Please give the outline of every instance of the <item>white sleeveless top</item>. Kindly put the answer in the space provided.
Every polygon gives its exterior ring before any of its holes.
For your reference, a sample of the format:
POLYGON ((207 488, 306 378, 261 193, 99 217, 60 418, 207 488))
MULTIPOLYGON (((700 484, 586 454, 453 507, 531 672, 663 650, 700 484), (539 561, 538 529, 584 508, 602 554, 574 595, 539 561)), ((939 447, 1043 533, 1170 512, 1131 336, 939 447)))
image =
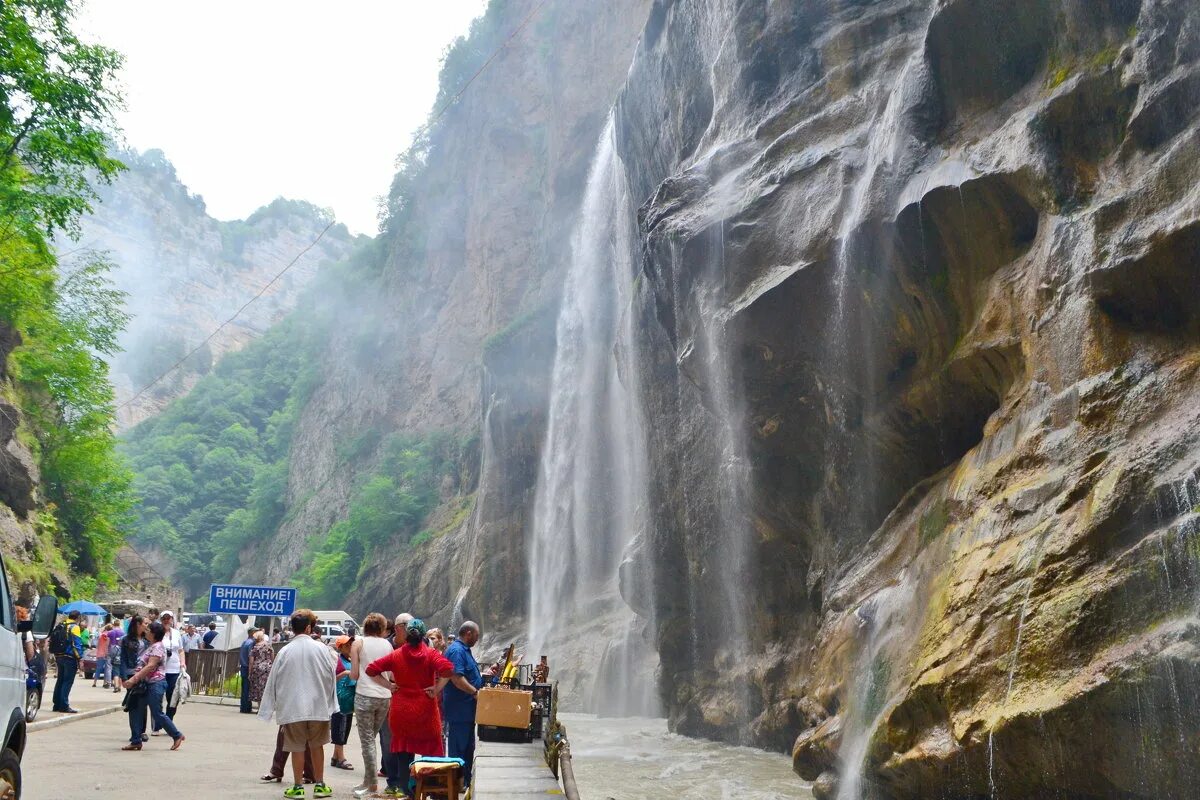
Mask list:
POLYGON ((366 674, 366 667, 374 661, 390 654, 393 650, 391 643, 386 638, 371 636, 361 638, 360 663, 360 678, 357 684, 357 695, 366 697, 379 698, 391 698, 391 691, 387 686, 366 674))

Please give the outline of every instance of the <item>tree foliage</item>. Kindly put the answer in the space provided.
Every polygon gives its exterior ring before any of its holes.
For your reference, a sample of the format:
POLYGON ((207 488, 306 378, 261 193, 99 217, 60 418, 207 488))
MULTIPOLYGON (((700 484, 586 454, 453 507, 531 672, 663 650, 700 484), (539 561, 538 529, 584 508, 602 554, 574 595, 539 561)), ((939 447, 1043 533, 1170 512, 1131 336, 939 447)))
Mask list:
POLYGON ((316 352, 322 329, 306 324, 293 314, 238 353, 229 354, 184 397, 128 434, 123 447, 136 471, 135 486, 143 502, 137 516, 135 540, 162 548, 175 558, 180 567, 176 575, 189 594, 201 593, 211 581, 229 579, 239 566, 242 549, 273 534, 286 511, 287 459, 295 420, 316 381, 316 352))
POLYGON ((80 42, 69 29, 75 5, 67 0, 16 0, 0 4, 0 328, 17 333, 20 342, 7 363, 10 395, 22 412, 28 442, 38 459, 49 518, 38 520, 39 537, 50 536, 49 545, 64 551, 76 573, 109 579, 113 555, 123 540, 133 504, 130 473, 116 453, 112 428, 114 407, 105 358, 117 352, 117 336, 128 319, 123 310, 124 297, 107 278, 113 266, 105 254, 84 252, 70 265, 60 265, 47 241, 55 232, 73 233, 94 197, 93 180, 109 180, 122 166, 107 154, 109 117, 120 101, 113 82, 121 59, 113 50, 80 42))
POLYGON ((95 198, 93 179, 109 180, 123 166, 109 155, 107 128, 121 101, 114 85, 121 58, 114 50, 81 42, 70 29, 76 5, 68 0, 8 0, 0 5, 0 203, 8 222, 23 236, 32 237, 57 230, 76 231, 79 216, 89 210, 89 202, 95 198))
POLYGON ((461 464, 461 446, 445 432, 423 437, 393 434, 382 441, 375 465, 363 472, 354 491, 346 518, 332 526, 326 535, 313 536, 309 543, 305 567, 294 577, 306 603, 315 606, 337 606, 355 586, 363 570, 413 544, 421 535, 422 524, 438 504, 438 490, 444 476, 456 474, 461 464))

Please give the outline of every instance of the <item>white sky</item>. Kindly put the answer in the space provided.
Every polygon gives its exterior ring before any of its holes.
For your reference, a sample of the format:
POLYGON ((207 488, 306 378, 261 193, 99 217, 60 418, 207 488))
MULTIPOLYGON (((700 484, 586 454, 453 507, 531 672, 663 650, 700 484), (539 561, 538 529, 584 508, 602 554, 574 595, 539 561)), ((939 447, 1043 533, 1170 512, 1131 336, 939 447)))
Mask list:
POLYGON ((396 157, 428 115, 435 97, 440 59, 446 47, 487 7, 484 0, 86 0, 76 26, 82 37, 115 48, 127 57, 122 77, 128 109, 118 117, 128 144, 138 149, 162 148, 191 192, 203 195, 210 214, 220 219, 241 218, 280 195, 329 207, 356 233, 375 233, 377 198, 388 191, 396 157))

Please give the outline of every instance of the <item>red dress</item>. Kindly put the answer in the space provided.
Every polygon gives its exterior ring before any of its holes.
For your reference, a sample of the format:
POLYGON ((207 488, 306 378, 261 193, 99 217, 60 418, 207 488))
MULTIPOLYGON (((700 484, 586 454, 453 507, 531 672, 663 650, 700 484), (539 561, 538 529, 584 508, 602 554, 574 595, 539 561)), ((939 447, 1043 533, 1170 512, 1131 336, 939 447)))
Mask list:
POLYGON ((453 664, 438 651, 423 642, 416 647, 406 644, 366 666, 366 674, 373 677, 383 672, 391 672, 395 683, 399 688, 392 696, 389 711, 389 724, 391 735, 391 751, 440 757, 444 755, 441 718, 436 700, 428 696, 424 690, 434 685, 439 677, 448 677, 453 674, 453 664))

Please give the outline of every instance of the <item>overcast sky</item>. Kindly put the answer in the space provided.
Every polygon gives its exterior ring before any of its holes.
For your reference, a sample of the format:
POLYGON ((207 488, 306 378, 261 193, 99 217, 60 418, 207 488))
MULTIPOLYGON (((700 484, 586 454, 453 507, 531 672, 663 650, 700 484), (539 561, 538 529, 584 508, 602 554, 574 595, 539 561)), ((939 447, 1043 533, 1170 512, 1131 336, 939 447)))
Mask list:
POLYGON ((126 55, 123 79, 128 110, 118 117, 128 144, 140 150, 159 147, 175 165, 182 182, 205 199, 210 214, 221 219, 241 218, 280 195, 330 207, 355 233, 376 233, 376 199, 388 189, 396 158, 425 119, 435 98, 438 68, 443 51, 488 4, 482 0, 87 0, 76 26, 84 38, 102 42, 126 55))

